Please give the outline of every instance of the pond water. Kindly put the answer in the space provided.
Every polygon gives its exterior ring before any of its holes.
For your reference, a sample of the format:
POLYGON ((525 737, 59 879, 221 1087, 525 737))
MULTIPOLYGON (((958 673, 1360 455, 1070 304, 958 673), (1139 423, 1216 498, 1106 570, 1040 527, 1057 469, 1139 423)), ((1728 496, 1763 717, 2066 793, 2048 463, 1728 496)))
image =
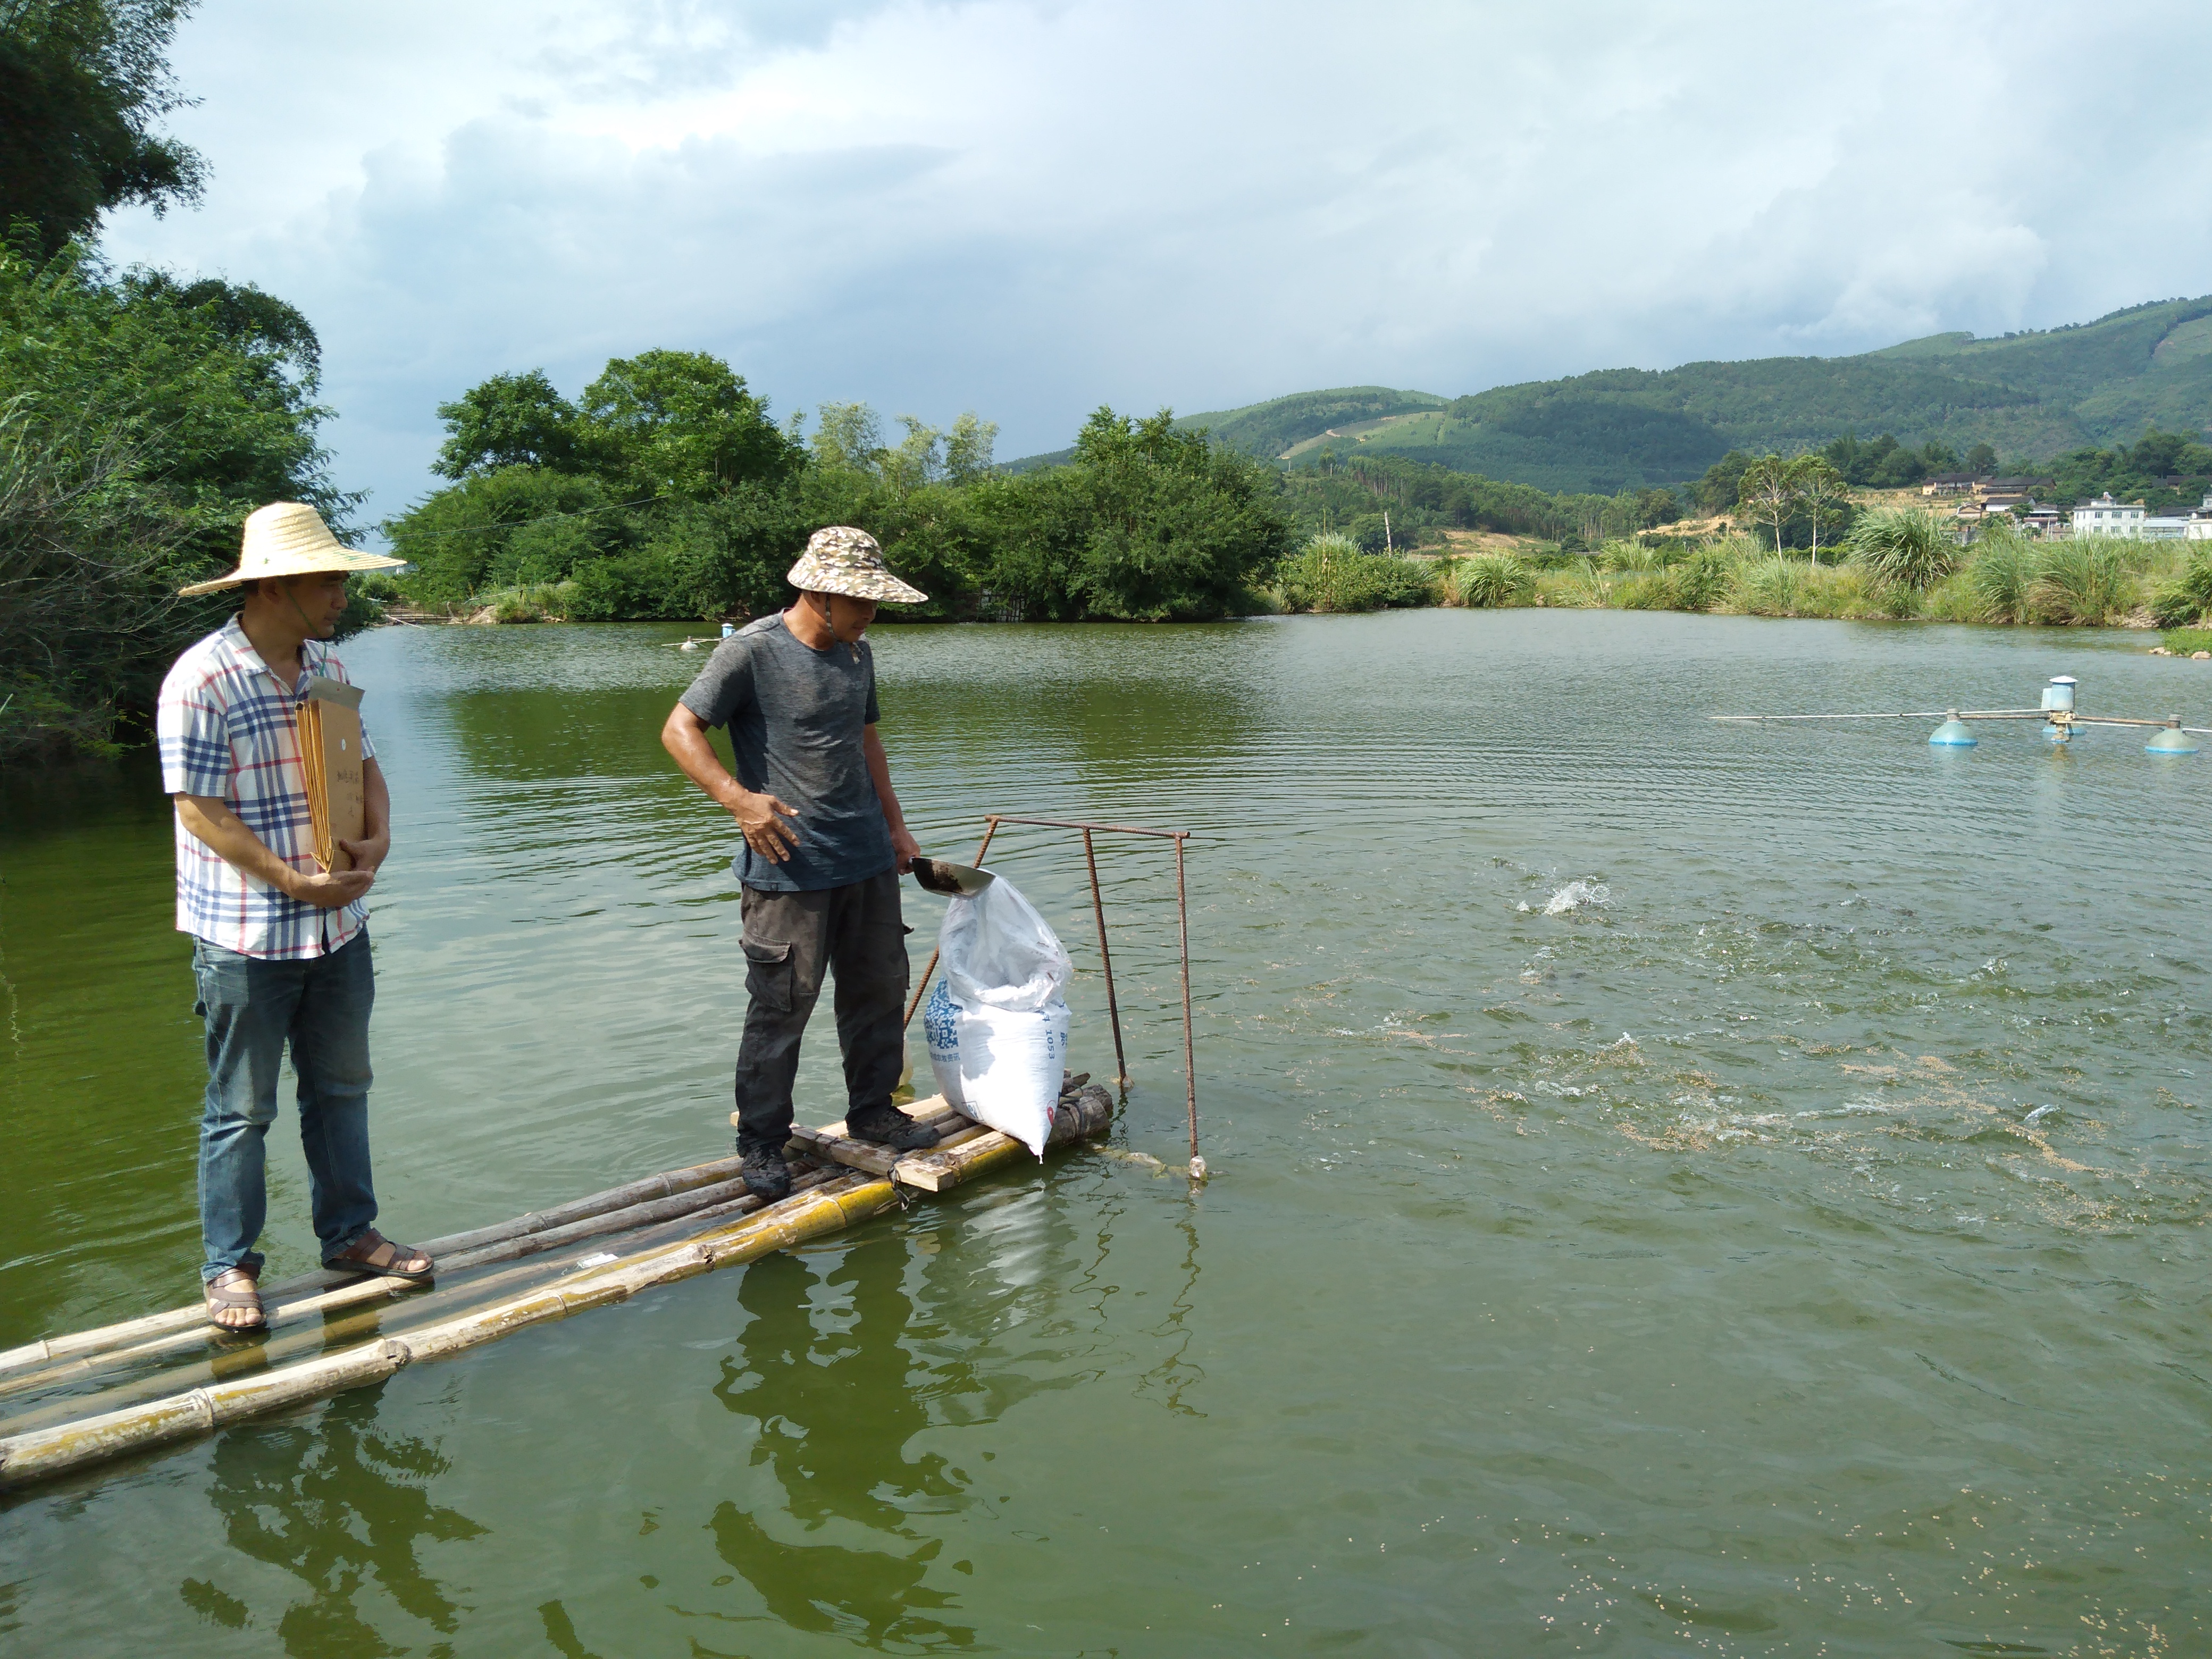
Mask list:
MULTIPOLYGON (((2114 733, 2053 751, 2025 724, 1960 754, 1929 750, 1923 721, 1828 728, 1722 726, 1717 710, 2021 706, 2051 673, 2081 675, 2085 708, 2212 721, 2212 674, 2143 653, 2141 636, 1514 611, 1153 628, 879 628, 886 743, 924 848, 963 857, 989 810, 1188 827, 1204 1189, 1097 1150, 1000 1176, 799 1250, 401 1372, 381 1387, 15 1498, 0 1512, 0 1651, 49 1654, 2184 1654, 2212 1649, 2206 1205, 2212 1190, 2212 902, 2203 865, 2212 759, 2155 760, 2114 733)), ((398 842, 374 895, 377 1180, 394 1237, 446 1233, 723 1152, 743 982, 727 823, 672 772, 656 728, 692 670, 670 628, 385 629, 347 648, 394 790, 398 842)), ((201 1066, 185 943, 171 931, 167 808, 146 761, 10 786, 3 830, 0 1346, 185 1300, 197 1255, 191 1159, 201 1066)), ((1103 867, 1134 1079, 1113 1143, 1174 1159, 1184 1115, 1171 865, 1156 847, 1110 846, 1103 867)), ((1079 859, 1055 831, 1006 831, 990 860, 1041 903, 1077 957, 1075 1065, 1112 1070, 1079 859)), ((272 1138, 272 1271, 311 1266, 304 1172, 288 1105, 272 1138)), ((802 1073, 802 1112, 838 1112, 826 1005, 802 1073)), ((918 971, 940 902, 908 891, 918 971)))

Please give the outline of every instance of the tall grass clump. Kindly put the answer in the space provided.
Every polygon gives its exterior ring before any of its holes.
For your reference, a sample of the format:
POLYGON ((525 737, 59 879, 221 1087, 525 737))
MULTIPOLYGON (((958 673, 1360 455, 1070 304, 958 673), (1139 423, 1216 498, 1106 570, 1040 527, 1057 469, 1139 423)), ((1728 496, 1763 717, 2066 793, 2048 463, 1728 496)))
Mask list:
POLYGON ((1779 553, 1738 564, 1731 592, 1732 607, 1748 615, 1784 617, 1796 615, 1796 602, 1807 567, 1779 553))
POLYGON ((1519 558, 1509 554, 1481 554, 1455 564, 1447 580, 1452 602, 1465 607, 1492 608, 1525 604, 1534 597, 1535 583, 1533 574, 1519 558))
POLYGON ((1984 536, 1966 573, 1972 593, 1972 619, 1992 623, 2018 623, 2033 620, 2031 592, 2041 571, 2044 550, 2010 532, 1995 532, 1984 536))
POLYGON ((1673 570, 1677 609, 1702 612, 1711 610, 1726 597, 1734 568, 1725 553, 1714 546, 1700 549, 1673 570))
POLYGON ((2137 586, 2126 550, 2112 538, 2086 538, 2057 543, 2040 550, 2039 568, 2027 592, 2027 619, 2060 625, 2102 626, 2132 610, 2137 599, 2137 586))
POLYGON ((1922 592, 1948 578, 1958 562, 1960 550, 1950 530, 1924 511, 1900 508, 1869 510, 1854 526, 1846 543, 1849 557, 1866 568, 1878 584, 1922 592))
POLYGON ((2154 620, 2163 629, 2187 628, 2212 612, 2212 547, 2195 553, 2175 574, 2154 591, 2149 603, 2154 620))
POLYGON ((1603 544, 1597 556, 1600 563, 1608 571, 1632 573, 1647 573, 1664 569, 1666 560, 1659 550, 1638 541, 1615 539, 1603 544))
POLYGON ((1277 582, 1286 611, 1344 613, 1434 604, 1437 597, 1437 576, 1425 562, 1365 554, 1347 536, 1328 532, 1311 538, 1299 554, 1280 566, 1277 582))
POLYGON ((470 617, 471 621, 508 624, 563 622, 574 619, 578 595, 576 582, 562 582, 525 584, 478 593, 479 607, 470 617))

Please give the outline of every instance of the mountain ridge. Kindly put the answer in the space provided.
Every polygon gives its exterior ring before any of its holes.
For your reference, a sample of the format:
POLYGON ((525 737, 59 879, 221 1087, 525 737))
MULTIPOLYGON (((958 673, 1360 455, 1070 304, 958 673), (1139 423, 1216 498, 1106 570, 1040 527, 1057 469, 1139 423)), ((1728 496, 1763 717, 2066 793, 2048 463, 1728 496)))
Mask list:
POLYGON ((1220 442, 1263 459, 1298 462, 1327 446, 1339 453, 1387 453, 1552 490, 1606 492, 1688 483, 1732 449, 1790 453, 1820 447, 1849 431, 1868 440, 1887 431, 1910 447, 1939 441, 1960 453, 1986 441, 2008 461, 2039 461, 2075 448, 2130 441, 2152 427, 2197 434, 2212 432, 2212 295, 2137 303, 2085 323, 1983 338, 1954 330, 1849 356, 1700 361, 1663 370, 1603 369, 1561 379, 1509 384, 1456 398, 1370 385, 1307 392, 1178 418, 1179 428, 1208 428, 1220 442))

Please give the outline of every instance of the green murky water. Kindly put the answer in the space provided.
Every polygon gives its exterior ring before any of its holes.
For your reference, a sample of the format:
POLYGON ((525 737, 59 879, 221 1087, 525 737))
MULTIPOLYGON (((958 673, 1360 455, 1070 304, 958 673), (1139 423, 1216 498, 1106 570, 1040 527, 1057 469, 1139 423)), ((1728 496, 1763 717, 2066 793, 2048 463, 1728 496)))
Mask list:
MULTIPOLYGON (((2188 1654, 2212 1649, 2212 1343, 2206 1336, 2212 983, 2204 850, 2212 760, 2154 762, 2115 735, 2052 753, 2027 728, 1936 753, 1920 726, 1812 731, 1711 726, 1721 708, 2018 705, 2051 673, 2080 674, 2088 708, 2212 716, 2212 676, 2115 637, 1523 611, 1145 629, 879 629, 886 738, 924 845, 958 856, 989 809, 1190 826, 1206 1191, 1095 1152, 927 1200, 842 1237, 402 1373, 380 1388, 12 1500, 0 1513, 0 1650, 46 1654, 2188 1654)), ((375 899, 378 1178, 392 1231, 421 1237, 720 1153, 742 985, 725 824, 672 773, 654 732, 692 667, 668 629, 386 630, 349 651, 394 788, 400 842, 375 899)), ((192 1287, 191 1164, 199 1062, 185 945, 169 929, 168 827, 148 766, 11 791, 4 831, 0 1345, 176 1303, 192 1287)), ((1170 865, 1116 848, 1105 872, 1137 1080, 1116 1142, 1172 1158, 1182 1115, 1170 865)), ((994 850, 1090 964, 1087 909, 1066 842, 1030 830, 994 850)), ((308 1265, 303 1169, 286 1116, 272 1137, 275 1270, 308 1265)), ((1076 986, 1078 1066, 1111 1069, 1099 981, 1076 986)), ((836 1098, 819 1032, 801 1097, 836 1098)), ((913 893, 918 968, 938 910, 913 893)))

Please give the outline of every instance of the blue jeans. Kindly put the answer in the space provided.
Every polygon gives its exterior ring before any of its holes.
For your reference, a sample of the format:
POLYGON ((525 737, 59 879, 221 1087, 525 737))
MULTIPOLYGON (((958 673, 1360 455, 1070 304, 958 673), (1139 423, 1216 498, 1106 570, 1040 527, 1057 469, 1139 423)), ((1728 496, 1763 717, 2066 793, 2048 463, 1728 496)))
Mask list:
POLYGON ((375 988, 370 944, 366 931, 325 957, 299 960, 254 958, 195 939, 193 963, 210 1073, 201 1128, 198 1182, 207 1281, 235 1267, 258 1272, 264 1258, 254 1249, 265 1219, 264 1140, 275 1116, 280 1064, 289 1041, 296 1079, 300 1128, 309 1171, 313 1222, 325 1261, 360 1237, 377 1218, 368 1132, 368 1097, 372 1079, 367 1036, 375 988))

